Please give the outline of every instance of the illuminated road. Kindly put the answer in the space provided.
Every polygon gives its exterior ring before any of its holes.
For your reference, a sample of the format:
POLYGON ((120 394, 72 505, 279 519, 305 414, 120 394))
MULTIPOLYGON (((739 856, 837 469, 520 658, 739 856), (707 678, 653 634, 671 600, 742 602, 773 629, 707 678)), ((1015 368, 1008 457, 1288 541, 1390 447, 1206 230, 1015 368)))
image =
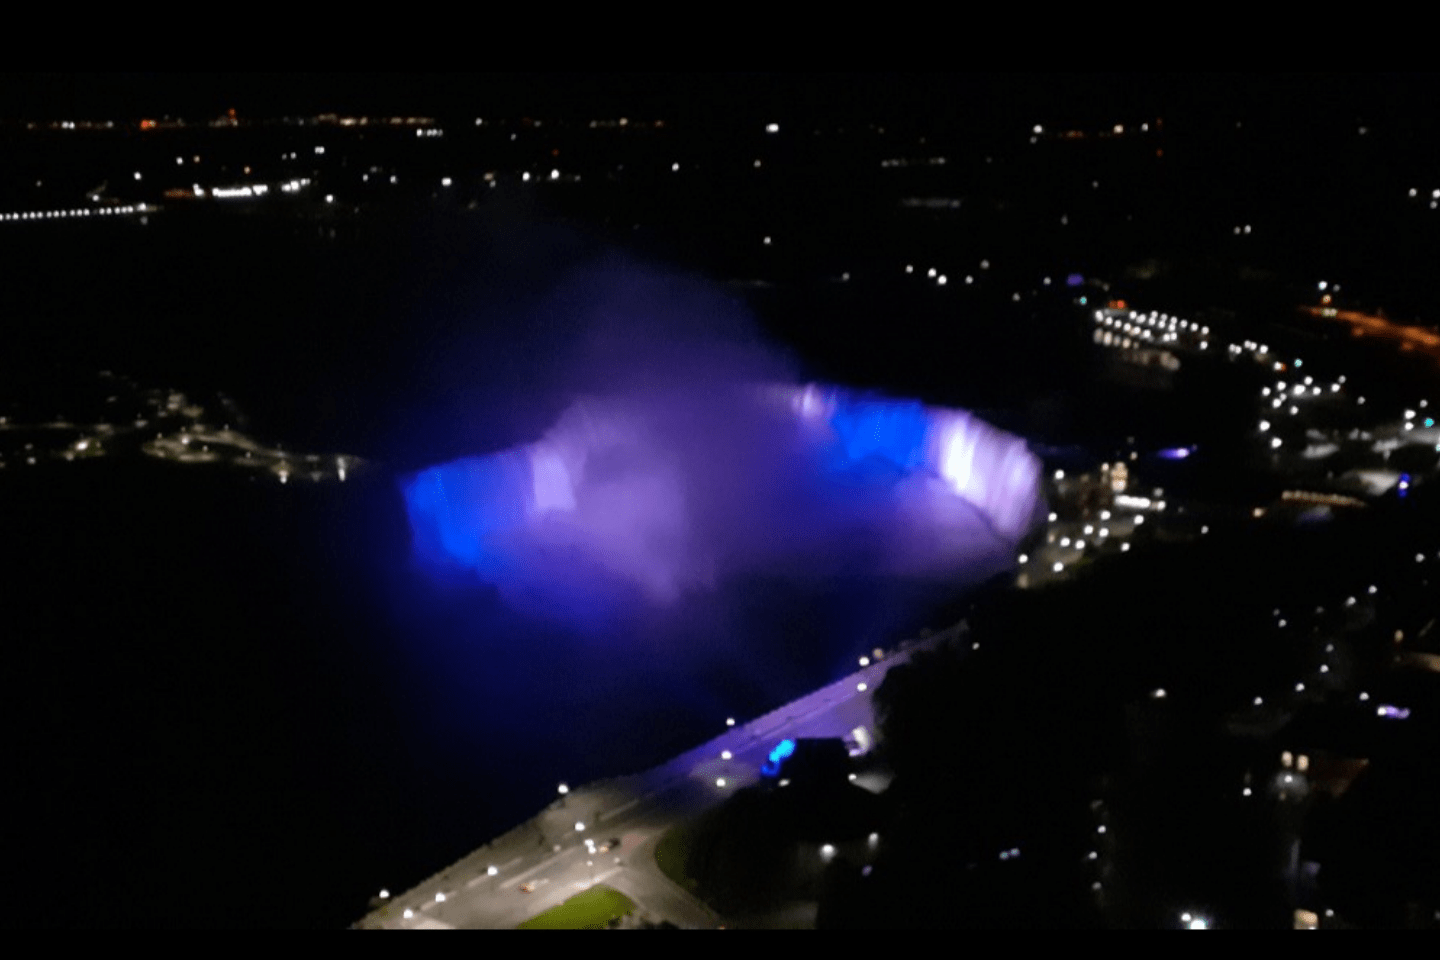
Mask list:
POLYGON ((1427 330, 1400 325, 1380 317, 1355 311, 1306 306, 1300 309, 1312 316, 1336 320, 1350 325, 1353 336, 1372 335, 1395 341, 1403 351, 1423 353, 1440 363, 1440 336, 1427 330))
POLYGON ((654 859, 655 846, 667 830, 718 803, 735 790, 759 781, 759 769, 776 743, 785 738, 846 737, 855 727, 875 728, 870 695, 891 665, 907 661, 912 651, 930 647, 959 632, 956 628, 912 645, 911 650, 887 655, 842 679, 749 722, 739 723, 714 739, 646 773, 575 788, 536 817, 367 915, 356 926, 362 928, 511 928, 597 882, 629 895, 644 914, 687 928, 715 927, 723 921, 661 873, 654 859), (613 837, 621 840, 619 848, 598 852, 613 837), (586 838, 597 844, 595 853, 587 851, 586 838))

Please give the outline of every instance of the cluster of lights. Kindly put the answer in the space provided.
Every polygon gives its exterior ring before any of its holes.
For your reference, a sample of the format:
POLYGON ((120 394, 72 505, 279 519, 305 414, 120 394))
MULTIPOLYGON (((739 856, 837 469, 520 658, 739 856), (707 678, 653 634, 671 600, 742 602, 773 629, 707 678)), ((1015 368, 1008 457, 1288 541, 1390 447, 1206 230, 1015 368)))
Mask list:
MULTIPOLYGON (((1428 195, 1428 207, 1433 210, 1440 208, 1440 189, 1432 189, 1428 195)), ((1408 199, 1421 199, 1421 191, 1413 187, 1408 190, 1408 199)))
MULTIPOLYGON (((925 276, 937 286, 946 286, 949 281, 949 276, 933 266, 925 270, 925 276)), ((914 275, 917 269, 914 264, 907 264, 904 268, 904 272, 908 275, 914 275)), ((966 274, 963 279, 964 284, 973 285, 975 281, 975 274, 966 274)), ((981 260, 979 266, 979 270, 988 270, 990 265, 988 260, 981 260)))
POLYGON ((1153 310, 1147 314, 1138 311, 1115 308, 1105 308, 1094 311, 1093 319, 1097 326, 1093 340, 1106 346, 1117 346, 1127 349, 1145 344, 1163 345, 1167 344, 1184 345, 1192 343, 1200 350, 1208 350, 1210 330, 1208 326, 1153 310))
MULTIPOLYGON (((105 456, 115 438, 155 433, 139 445, 143 454, 177 463, 225 463, 269 472, 284 485, 292 476, 317 482, 335 478, 345 482, 349 471, 362 464, 359 458, 346 455, 299 455, 264 446, 224 423, 217 428, 202 421, 206 411, 179 392, 149 391, 141 402, 143 406, 126 422, 75 423, 62 419, 13 425, 7 417, 0 417, 0 432, 18 431, 33 435, 37 431, 53 431, 62 439, 39 450, 33 440, 24 444, 25 465, 36 466, 43 459, 72 460, 105 456)), ((106 398, 109 403, 119 402, 120 394, 106 398)), ((222 402, 235 413, 228 399, 222 402)), ((0 468, 6 464, 0 455, 0 468)))
POLYGON ((38 211, 31 211, 0 213, 0 222, 22 222, 61 219, 124 215, 149 212, 152 208, 143 203, 129 205, 93 208, 78 208, 38 211))
MULTIPOLYGON (((1046 534, 1046 543, 1055 545, 1062 549, 1079 551, 1080 557, 1072 558, 1072 562, 1083 557, 1089 548, 1101 546, 1112 539, 1111 522, 1121 522, 1125 517, 1115 518, 1110 509, 1098 510, 1098 522, 1075 522, 1073 534, 1053 529, 1046 534)), ((1153 491, 1155 498, 1122 494, 1115 495, 1113 503, 1118 507, 1138 512, 1128 517, 1135 528, 1145 524, 1144 510, 1165 511, 1166 501, 1159 499, 1164 490, 1157 488, 1153 491)), ((1036 569, 1048 569, 1053 574, 1064 573, 1067 562, 1028 553, 1019 553, 1016 559, 1020 570, 1016 584, 1023 588, 1031 585, 1030 575, 1025 569, 1033 563, 1036 569)), ((1121 484, 1115 485, 1116 474, 1107 463, 1101 477, 1115 491, 1126 489, 1127 472, 1123 463, 1116 463, 1121 484)), ((1081 488, 1094 481, 1092 477, 1083 475, 1072 481, 1081 488)), ((1119 552, 1129 552, 1131 544, 1119 536, 1119 552)), ((1057 483, 1066 480, 1066 472, 1058 469, 1052 476, 1057 483)), ((1059 524, 1059 515, 1052 510, 1048 515, 1049 525, 1059 524)))
POLYGON ((935 156, 918 159, 898 158, 882 159, 881 164, 882 169, 905 168, 916 166, 944 166, 948 160, 943 156, 935 156))

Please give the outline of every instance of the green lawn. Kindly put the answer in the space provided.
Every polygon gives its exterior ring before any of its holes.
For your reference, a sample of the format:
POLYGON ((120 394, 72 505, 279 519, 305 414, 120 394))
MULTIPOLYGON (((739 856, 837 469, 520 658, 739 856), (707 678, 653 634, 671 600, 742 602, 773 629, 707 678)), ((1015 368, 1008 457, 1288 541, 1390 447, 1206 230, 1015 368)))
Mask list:
POLYGON ((604 929, 611 920, 624 916, 635 908, 635 903, 623 894, 607 886, 597 885, 536 916, 519 925, 519 929, 604 929))

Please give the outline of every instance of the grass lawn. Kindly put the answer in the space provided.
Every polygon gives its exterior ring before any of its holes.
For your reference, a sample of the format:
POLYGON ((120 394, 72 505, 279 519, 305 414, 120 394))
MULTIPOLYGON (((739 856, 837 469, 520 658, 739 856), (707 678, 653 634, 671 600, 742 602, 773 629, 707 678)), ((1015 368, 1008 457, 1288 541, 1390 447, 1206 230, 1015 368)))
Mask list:
POLYGON ((597 885, 536 916, 519 925, 519 929, 604 929, 611 920, 631 912, 635 907, 635 903, 623 894, 605 885, 597 885))

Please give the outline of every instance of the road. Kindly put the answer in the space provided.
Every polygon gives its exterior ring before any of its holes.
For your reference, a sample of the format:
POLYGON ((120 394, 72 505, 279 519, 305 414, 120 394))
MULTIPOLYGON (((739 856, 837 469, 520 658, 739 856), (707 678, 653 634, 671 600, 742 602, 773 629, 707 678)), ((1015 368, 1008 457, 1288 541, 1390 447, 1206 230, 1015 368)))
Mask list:
POLYGON ((664 832, 723 801, 728 794, 759 781, 759 769, 776 743, 785 738, 844 737, 858 726, 875 730, 871 695, 890 667, 964 629, 958 626, 869 663, 850 675, 753 720, 737 723, 710 741, 644 773, 575 788, 540 814, 407 892, 391 897, 355 925, 363 929, 510 929, 596 883, 603 883, 628 895, 644 915, 685 928, 711 928, 723 920, 660 872, 653 853, 664 832), (597 849, 615 837, 619 846, 602 853, 597 849), (596 844, 593 854, 587 847, 587 838, 596 844), (533 884, 532 893, 520 888, 533 884))

